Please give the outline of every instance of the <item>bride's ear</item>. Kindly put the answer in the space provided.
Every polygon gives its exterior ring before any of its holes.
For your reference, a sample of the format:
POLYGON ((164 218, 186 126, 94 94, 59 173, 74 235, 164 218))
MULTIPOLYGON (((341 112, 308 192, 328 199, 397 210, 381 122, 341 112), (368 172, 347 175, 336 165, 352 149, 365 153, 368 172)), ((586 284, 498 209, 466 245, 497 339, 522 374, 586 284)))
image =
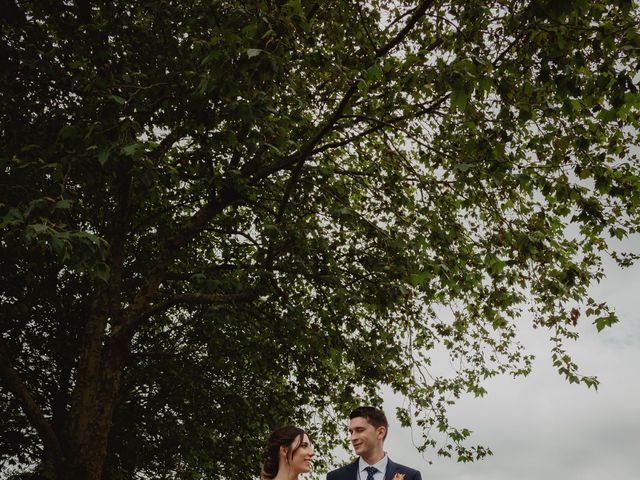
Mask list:
POLYGON ((287 462, 288 464, 288 447, 284 446, 280 446, 279 450, 280 458, 284 458, 287 462))

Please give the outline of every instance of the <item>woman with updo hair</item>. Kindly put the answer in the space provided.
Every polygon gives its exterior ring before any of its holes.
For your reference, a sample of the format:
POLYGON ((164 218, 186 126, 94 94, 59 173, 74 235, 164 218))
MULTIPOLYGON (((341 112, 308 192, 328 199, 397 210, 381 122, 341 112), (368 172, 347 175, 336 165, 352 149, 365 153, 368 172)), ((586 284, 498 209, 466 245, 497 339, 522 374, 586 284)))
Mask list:
POLYGON ((263 461, 261 472, 261 480, 297 480, 300 473, 308 473, 311 469, 311 461, 314 455, 313 447, 306 433, 302 429, 295 426, 285 426, 275 430, 269 435, 266 445, 263 449, 262 453, 263 461))

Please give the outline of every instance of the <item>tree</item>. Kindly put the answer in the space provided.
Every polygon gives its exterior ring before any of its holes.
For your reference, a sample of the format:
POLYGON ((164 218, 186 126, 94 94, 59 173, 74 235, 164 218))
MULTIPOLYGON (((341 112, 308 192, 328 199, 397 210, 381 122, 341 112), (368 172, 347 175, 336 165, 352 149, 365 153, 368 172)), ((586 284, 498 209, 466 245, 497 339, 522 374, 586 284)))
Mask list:
POLYGON ((2 459, 4 472, 33 469, 42 478, 243 478, 258 471, 260 444, 269 429, 289 421, 307 425, 323 453, 336 443, 342 416, 359 401, 380 402, 380 387, 387 385, 410 400, 410 407, 395 412, 404 423, 413 420, 426 431, 422 446, 465 461, 485 456, 487 448, 467 445, 468 431, 448 425, 446 410, 464 392, 483 395, 482 380, 501 373, 527 374, 531 364, 516 335, 522 312, 534 312, 534 326, 550 330, 554 363, 567 380, 597 386, 597 379, 580 374, 563 344, 578 337, 574 326, 581 312, 601 329, 618 321, 613 310, 588 295, 588 286, 602 277, 601 258, 609 254, 626 266, 636 257, 610 251, 608 241, 638 233, 638 5, 630 1, 399 0, 255 1, 31 2, 3 1, 1 120, 2 333, 0 340, 2 459), (441 372, 435 362, 441 350, 457 362, 455 372, 441 372), (442 445, 428 433, 433 426, 448 437, 442 445))

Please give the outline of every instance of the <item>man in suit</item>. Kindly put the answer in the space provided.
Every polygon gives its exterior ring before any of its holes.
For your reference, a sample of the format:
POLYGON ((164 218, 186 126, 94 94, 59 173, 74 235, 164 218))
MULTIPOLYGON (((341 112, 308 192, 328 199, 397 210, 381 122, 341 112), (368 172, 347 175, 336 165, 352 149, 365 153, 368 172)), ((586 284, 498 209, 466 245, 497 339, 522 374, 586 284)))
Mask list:
POLYGON ((349 432, 354 450, 359 457, 356 461, 343 467, 339 468, 328 473, 327 480, 421 480, 421 475, 419 471, 391 461, 386 454, 383 447, 388 429, 388 422, 383 411, 373 407, 363 406, 355 409, 349 416, 349 432))

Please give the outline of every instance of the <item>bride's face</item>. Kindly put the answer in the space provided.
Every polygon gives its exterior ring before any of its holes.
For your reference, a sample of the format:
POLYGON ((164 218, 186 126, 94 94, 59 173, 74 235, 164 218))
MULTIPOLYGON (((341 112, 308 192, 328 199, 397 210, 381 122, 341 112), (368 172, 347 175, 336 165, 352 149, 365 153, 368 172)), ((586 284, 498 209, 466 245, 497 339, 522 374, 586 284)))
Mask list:
POLYGON ((301 439, 297 439, 290 445, 289 449, 288 458, 290 467, 293 473, 299 474, 300 473, 306 473, 310 471, 312 467, 312 459, 315 454, 311 443, 307 435, 305 433, 301 439))

